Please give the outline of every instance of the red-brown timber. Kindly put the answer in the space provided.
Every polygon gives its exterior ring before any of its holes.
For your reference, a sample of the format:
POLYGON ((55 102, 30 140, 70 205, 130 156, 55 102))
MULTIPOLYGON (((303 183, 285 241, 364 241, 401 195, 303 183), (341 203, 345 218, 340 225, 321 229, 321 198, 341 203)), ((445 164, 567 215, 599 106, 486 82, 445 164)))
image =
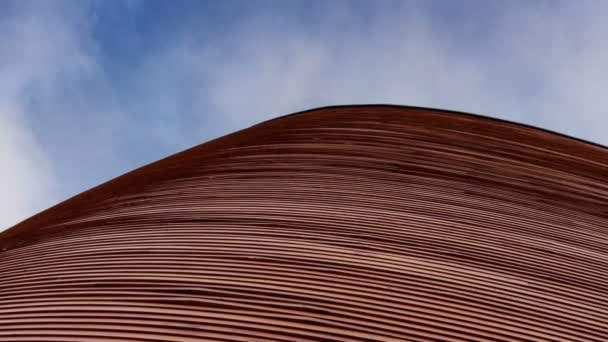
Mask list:
POLYGON ((320 108, 271 120, 198 146, 133 171, 58 204, 0 234, 0 341, 492 341, 606 341, 608 337, 608 148, 528 126, 467 114, 412 107, 370 105, 320 108))

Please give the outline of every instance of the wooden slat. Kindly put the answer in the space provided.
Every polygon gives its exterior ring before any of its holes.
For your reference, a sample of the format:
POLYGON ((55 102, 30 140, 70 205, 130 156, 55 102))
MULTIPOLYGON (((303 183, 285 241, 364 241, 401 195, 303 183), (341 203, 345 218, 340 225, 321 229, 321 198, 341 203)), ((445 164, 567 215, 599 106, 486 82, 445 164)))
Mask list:
POLYGON ((388 106, 327 107, 274 119, 188 150, 119 177, 45 211, 0 234, 0 341, 540 341, 605 341, 608 333, 608 152, 606 148, 527 126, 471 115, 416 108, 388 106))

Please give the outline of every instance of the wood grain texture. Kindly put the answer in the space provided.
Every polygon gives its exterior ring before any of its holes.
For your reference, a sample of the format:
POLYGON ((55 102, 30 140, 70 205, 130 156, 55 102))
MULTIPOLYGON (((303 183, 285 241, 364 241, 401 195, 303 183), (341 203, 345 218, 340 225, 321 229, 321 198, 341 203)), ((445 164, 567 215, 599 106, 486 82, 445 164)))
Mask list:
POLYGON ((0 233, 0 341, 535 341, 607 341, 608 331, 608 152, 606 148, 527 126, 471 115, 408 107, 384 106, 348 106, 323 108, 271 120, 180 153, 131 172, 81 194, 0 233))

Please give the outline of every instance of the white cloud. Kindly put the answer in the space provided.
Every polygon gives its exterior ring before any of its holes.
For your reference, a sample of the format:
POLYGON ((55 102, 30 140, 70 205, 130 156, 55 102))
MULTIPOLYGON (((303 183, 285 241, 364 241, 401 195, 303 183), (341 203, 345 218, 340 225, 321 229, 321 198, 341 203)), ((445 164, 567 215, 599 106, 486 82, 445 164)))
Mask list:
MULTIPOLYGON (((0 120, 0 166, 0 187, 2 191, 0 198, 0 205, 2 209, 0 213, 0 227, 5 227, 31 214, 45 205, 53 198, 50 189, 52 177, 49 168, 48 161, 42 153, 31 135, 16 118, 10 118, 2 116, 0 120)), ((3 113, 16 110, 3 104, 0 109, 3 113)))
POLYGON ((430 14, 420 7, 408 5, 372 13, 370 22, 365 22, 359 30, 340 26, 355 10, 347 8, 330 9, 317 26, 304 30, 292 26, 279 16, 263 16, 245 26, 240 33, 227 43, 215 65, 205 66, 211 70, 210 100, 216 112, 221 113, 240 126, 281 114, 323 105, 358 103, 391 103, 435 107, 479 113, 537 125, 601 143, 608 144, 604 129, 608 124, 606 113, 608 98, 602 94, 608 85, 608 47, 603 42, 608 32, 608 23, 601 17, 603 3, 538 3, 505 4, 488 27, 478 27, 479 33, 466 37, 449 31, 460 25, 476 26, 474 14, 467 18, 453 18, 451 23, 432 21, 430 14), (477 43, 468 39, 484 39, 477 43))
POLYGON ((25 6, 15 8, 17 16, 0 19, 0 34, 3 38, 0 48, 0 200, 0 230, 42 209, 57 200, 52 164, 30 129, 28 122, 31 118, 27 108, 28 94, 31 87, 36 87, 42 94, 54 92, 65 85, 74 76, 88 73, 95 67, 89 57, 84 54, 76 32, 63 13, 58 12, 57 8, 41 6, 40 2, 37 7, 25 6))

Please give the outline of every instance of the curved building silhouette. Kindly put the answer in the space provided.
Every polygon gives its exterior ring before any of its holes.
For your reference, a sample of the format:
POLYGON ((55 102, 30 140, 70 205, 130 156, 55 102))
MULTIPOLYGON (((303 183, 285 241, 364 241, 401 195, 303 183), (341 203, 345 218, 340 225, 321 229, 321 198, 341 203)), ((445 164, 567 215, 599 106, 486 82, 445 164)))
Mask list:
POLYGON ((136 170, 83 193, 41 213, 0 234, 0 341, 606 341, 608 334, 608 156, 607 148, 535 128, 474 115, 420 108, 372 105, 321 108, 271 120, 201 145, 136 170))

